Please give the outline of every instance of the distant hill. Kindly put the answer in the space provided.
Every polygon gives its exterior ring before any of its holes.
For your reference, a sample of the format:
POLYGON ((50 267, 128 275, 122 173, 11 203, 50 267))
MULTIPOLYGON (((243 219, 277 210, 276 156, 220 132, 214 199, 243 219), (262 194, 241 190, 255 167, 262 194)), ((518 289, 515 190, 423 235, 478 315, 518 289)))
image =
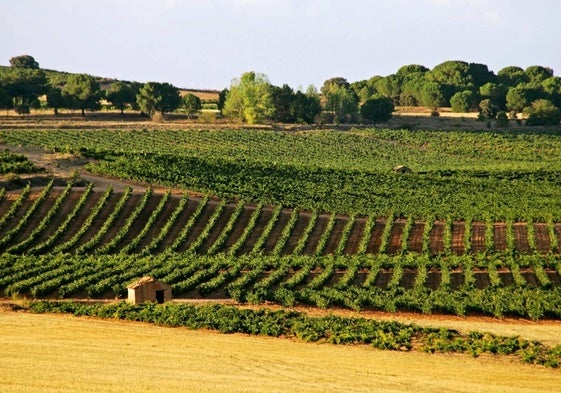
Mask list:
MULTIPOLYGON (((178 87, 182 96, 189 93, 196 95, 204 102, 214 102, 218 100, 219 90, 191 89, 182 87, 178 87)), ((71 73, 62 71, 46 69, 41 69, 46 75, 51 85, 61 87, 65 85, 68 77, 75 73, 71 73)), ((113 83, 122 82, 128 84, 134 84, 139 82, 110 78, 92 75, 99 83, 102 90, 108 90, 113 83)), ((0 65, 0 73, 4 70, 10 68, 9 66, 4 66, 0 65)))

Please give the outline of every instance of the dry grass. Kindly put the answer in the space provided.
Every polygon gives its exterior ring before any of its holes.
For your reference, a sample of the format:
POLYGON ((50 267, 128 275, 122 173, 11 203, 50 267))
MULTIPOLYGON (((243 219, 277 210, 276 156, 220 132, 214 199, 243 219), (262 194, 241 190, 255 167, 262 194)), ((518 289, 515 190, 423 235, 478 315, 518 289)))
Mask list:
POLYGON ((379 351, 368 347, 309 344, 280 339, 219 334, 159 327, 136 323, 75 318, 70 316, 38 315, 0 311, 0 391, 7 393, 18 392, 144 392, 152 391, 213 392, 487 392, 549 392, 561 383, 560 371, 519 364, 516 360, 488 356, 476 359, 461 355, 435 355, 379 351))

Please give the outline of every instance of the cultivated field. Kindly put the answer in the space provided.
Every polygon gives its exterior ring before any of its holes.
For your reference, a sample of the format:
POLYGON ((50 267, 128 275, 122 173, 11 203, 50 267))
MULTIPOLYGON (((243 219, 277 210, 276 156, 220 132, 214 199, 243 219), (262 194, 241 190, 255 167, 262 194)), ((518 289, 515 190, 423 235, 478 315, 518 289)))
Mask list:
POLYGON ((0 358, 1 377, 0 386, 3 392, 97 392, 101 389, 107 392, 141 392, 156 391, 211 392, 225 391, 232 392, 408 392, 549 392, 561 383, 559 371, 520 364, 509 358, 482 357, 475 359, 465 355, 437 355, 381 351, 363 346, 335 346, 324 344, 309 344, 287 340, 239 335, 226 335, 201 331, 191 331, 181 328, 162 328, 139 323, 106 321, 61 316, 0 312, 0 344, 4 353, 0 358))
MULTIPOLYGON (((435 324, 465 331, 486 329, 465 319, 459 328, 441 314, 521 318, 512 333, 531 339, 541 338, 529 320, 545 319, 549 330, 561 317, 561 196, 558 191, 561 184, 561 134, 555 130, 542 131, 513 128, 506 130, 437 131, 374 129, 275 131, 239 129, 182 129, 164 124, 159 129, 132 121, 119 129, 118 122, 101 130, 95 124, 57 127, 38 120, 30 129, 11 129, 8 123, 0 133, 2 148, 23 154, 45 170, 29 174, 6 173, 0 184, 0 293, 13 298, 106 300, 125 297, 127 284, 147 274, 171 284, 175 298, 285 307, 306 306, 336 312, 412 312, 425 314, 435 324), (408 165, 412 173, 393 173, 392 168, 399 164, 408 165)), ((313 366, 302 371, 294 360, 303 356, 283 347, 289 358, 259 359, 258 370, 248 367, 241 386, 226 377, 227 390, 340 391, 348 384, 348 391, 474 391, 487 384, 485 391, 540 391, 542 368, 512 368, 512 359, 483 356, 472 365, 482 380, 473 381, 472 375, 458 376, 459 363, 472 364, 471 358, 438 356, 428 363, 420 353, 384 353, 360 347, 334 349, 315 345, 296 350, 307 353, 318 348, 338 351, 331 369, 345 370, 343 380, 313 366), (435 385, 431 378, 418 379, 418 375, 446 374, 445 385, 435 385), (401 365, 413 363, 407 375, 386 366, 395 361, 401 365), (353 369, 348 359, 355 357, 373 373, 353 369), (478 367, 493 364, 494 379, 487 379, 478 367), (285 377, 270 380, 268 373, 280 370, 285 377), (534 386, 524 382, 534 369, 534 386), (383 367, 376 355, 386 359, 383 367)), ((183 366, 161 369, 153 365, 154 373, 138 379, 140 389, 149 390, 152 379, 166 380, 172 390, 193 382, 190 374, 174 378, 183 366)), ((213 369, 194 369, 190 359, 178 345, 171 352, 201 379, 208 391, 224 390, 213 369)), ((127 381, 91 373, 90 377, 69 380, 70 389, 105 383, 117 392, 127 381)), ((550 335, 542 337, 552 359, 526 354, 528 362, 558 366, 559 341, 550 335)), ((82 323, 122 329, 153 329, 161 335, 196 333, 131 324, 88 321, 82 323)), ((2 313, 11 317, 72 326, 75 319, 2 313)), ((254 363, 249 349, 238 348, 233 368, 254 363)), ((28 164, 8 151, 3 169, 16 164, 28 172, 28 164)), ((236 336, 218 337, 233 346, 237 339, 249 340, 256 347, 261 339, 236 336)), ((120 375, 138 376, 130 369, 140 363, 133 359, 120 368, 120 375)), ((14 391, 50 388, 47 373, 39 386, 14 387, 14 391)), ((28 329, 24 336, 57 341, 28 329)), ((159 353, 169 352, 164 342, 154 344, 159 353)), ((103 349, 98 362, 113 362, 103 349)), ((77 332, 76 342, 94 350, 77 332)), ((121 346, 116 356, 129 356, 121 346)), ((302 363, 323 362, 320 357, 302 363)), ((206 360, 213 354, 197 353, 206 360)), ((298 344, 285 340, 280 346, 298 344)), ((262 349, 275 354, 277 349, 262 349)))

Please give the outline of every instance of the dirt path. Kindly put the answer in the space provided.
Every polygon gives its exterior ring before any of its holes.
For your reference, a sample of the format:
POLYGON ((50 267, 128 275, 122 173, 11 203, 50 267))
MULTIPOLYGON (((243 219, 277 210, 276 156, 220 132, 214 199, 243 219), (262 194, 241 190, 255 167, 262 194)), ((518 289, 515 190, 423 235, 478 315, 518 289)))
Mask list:
MULTIPOLYGON (((0 151, 5 150, 24 155, 36 166, 43 169, 43 172, 39 174, 19 175, 20 179, 41 183, 41 179, 53 177, 64 179, 80 179, 88 183, 93 183, 95 188, 105 189, 110 186, 117 192, 121 192, 127 187, 132 187, 134 191, 144 192, 150 185, 137 182, 128 181, 95 175, 86 171, 84 167, 90 160, 67 153, 59 153, 49 152, 39 147, 31 146, 17 146, 2 144, 0 142, 0 151)), ((155 192, 165 192, 167 189, 160 187, 152 187, 155 192)), ((184 191, 174 190, 174 193, 180 194, 184 191)))

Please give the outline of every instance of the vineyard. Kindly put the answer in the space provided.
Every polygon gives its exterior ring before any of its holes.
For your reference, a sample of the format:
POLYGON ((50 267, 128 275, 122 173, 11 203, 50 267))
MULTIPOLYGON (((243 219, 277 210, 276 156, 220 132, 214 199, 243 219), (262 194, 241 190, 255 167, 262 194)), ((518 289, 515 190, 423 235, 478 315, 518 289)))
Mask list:
POLYGON ((371 308, 392 311, 405 309, 428 313, 437 311, 462 315, 475 312, 498 316, 517 315, 534 318, 561 317, 561 257, 558 253, 561 225, 553 222, 500 222, 416 221, 412 219, 346 216, 221 200, 174 195, 170 193, 134 192, 130 189, 118 194, 111 189, 95 190, 90 186, 57 188, 50 185, 40 189, 25 188, 18 192, 3 192, 0 206, 1 246, 4 251, 1 261, 0 288, 6 296, 109 298, 126 296, 126 284, 139 277, 152 274, 173 286, 174 296, 188 298, 231 298, 241 302, 257 303, 270 301, 289 306, 297 303, 323 307, 338 306, 356 309, 371 308))
POLYGON ((127 187, 122 191, 80 182, 61 187, 60 179, 39 187, 0 188, 0 292, 6 296, 42 298, 124 298, 127 284, 148 274, 170 284, 175 298, 214 298, 256 303, 273 302, 288 306, 302 304, 325 308, 334 306, 354 309, 409 310, 425 313, 478 314, 540 318, 561 318, 561 193, 561 164, 558 159, 561 149, 558 133, 422 132, 374 130, 324 131, 295 133, 262 131, 127 131, 83 130, 20 131, 1 131, 0 140, 6 145, 31 145, 88 159, 90 173, 183 189, 184 193, 127 187), (398 162, 414 168, 413 174, 396 174, 390 169, 398 162))
POLYGON ((557 132, 543 133, 401 131, 379 130, 284 132, 239 130, 189 131, 156 131, 75 130, 23 131, 0 131, 0 140, 7 144, 41 146, 50 151, 70 153, 90 159, 89 171, 102 175, 206 193, 226 199, 236 198, 263 204, 351 215, 386 217, 390 215, 426 220, 433 219, 519 221, 561 221, 561 196, 558 191, 561 184, 561 147, 560 136, 557 132), (406 175, 392 173, 392 167, 399 164, 407 165, 414 171, 406 175))

